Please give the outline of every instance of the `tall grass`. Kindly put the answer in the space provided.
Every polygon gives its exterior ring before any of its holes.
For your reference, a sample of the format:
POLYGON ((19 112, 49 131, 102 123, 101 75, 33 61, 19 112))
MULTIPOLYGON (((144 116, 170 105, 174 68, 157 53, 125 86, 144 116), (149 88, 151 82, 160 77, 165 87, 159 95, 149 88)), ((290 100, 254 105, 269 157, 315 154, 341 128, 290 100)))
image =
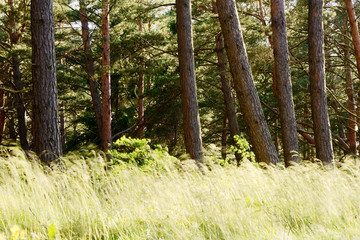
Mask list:
POLYGON ((214 167, 204 175, 195 170, 187 171, 172 169, 165 171, 144 171, 138 167, 124 165, 105 172, 103 157, 94 152, 85 157, 74 155, 65 157, 66 172, 48 171, 34 160, 26 160, 19 150, 0 158, 0 238, 8 239, 12 233, 13 239, 44 239, 53 238, 51 231, 55 231, 55 239, 357 239, 360 235, 360 196, 359 167, 350 161, 339 168, 326 170, 317 164, 301 165, 286 169, 269 167, 265 170, 245 161, 241 167, 214 167))

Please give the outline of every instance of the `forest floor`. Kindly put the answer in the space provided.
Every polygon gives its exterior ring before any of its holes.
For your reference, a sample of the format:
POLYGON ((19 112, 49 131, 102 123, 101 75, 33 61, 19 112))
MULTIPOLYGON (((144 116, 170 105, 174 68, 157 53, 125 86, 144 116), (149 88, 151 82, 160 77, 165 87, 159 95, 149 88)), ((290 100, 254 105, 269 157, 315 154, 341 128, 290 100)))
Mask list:
POLYGON ((279 167, 268 167, 264 169, 253 163, 245 162, 239 167, 214 165, 204 174, 199 172, 191 161, 178 162, 160 170, 139 167, 129 164, 119 165, 106 170, 102 155, 90 150, 86 157, 76 154, 64 156, 66 171, 55 170, 51 171, 34 160, 28 160, 22 151, 15 148, 3 152, 0 161, 0 239, 176 239, 357 239, 360 235, 360 167, 350 158, 334 169, 326 169, 318 164, 303 164, 286 169, 279 167))

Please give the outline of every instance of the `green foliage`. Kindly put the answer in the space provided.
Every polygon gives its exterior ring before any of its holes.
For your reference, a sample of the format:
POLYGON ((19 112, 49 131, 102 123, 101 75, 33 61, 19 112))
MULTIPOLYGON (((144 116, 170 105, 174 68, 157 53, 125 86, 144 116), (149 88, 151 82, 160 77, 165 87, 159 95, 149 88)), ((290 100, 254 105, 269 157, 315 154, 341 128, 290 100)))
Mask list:
POLYGON ((168 153, 168 149, 164 148, 159 145, 150 146, 150 140, 148 139, 126 138, 128 137, 123 136, 114 143, 112 145, 112 149, 109 151, 112 157, 111 161, 110 166, 123 165, 126 163, 134 165, 149 170, 153 169, 158 170, 166 170, 174 164, 177 158, 171 157, 168 153))
POLYGON ((248 141, 245 138, 238 135, 237 135, 235 136, 234 137, 235 145, 231 146, 230 151, 235 152, 239 154, 243 160, 247 160, 253 162, 255 161, 255 155, 250 149, 250 145, 248 141))

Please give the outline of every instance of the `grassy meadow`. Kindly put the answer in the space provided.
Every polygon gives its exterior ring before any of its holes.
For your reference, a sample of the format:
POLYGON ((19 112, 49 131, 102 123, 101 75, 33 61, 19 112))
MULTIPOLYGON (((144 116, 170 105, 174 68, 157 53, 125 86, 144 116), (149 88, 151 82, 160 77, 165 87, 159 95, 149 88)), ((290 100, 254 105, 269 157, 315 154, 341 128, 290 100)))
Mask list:
POLYGON ((324 169, 321 165, 308 163, 286 169, 280 166, 263 168, 246 161, 239 167, 209 164, 210 170, 199 172, 193 162, 189 160, 182 162, 168 155, 158 156, 157 161, 164 163, 161 168, 157 166, 138 167, 132 164, 120 164, 107 169, 103 155, 91 150, 69 154, 63 158, 64 166, 60 169, 51 171, 46 167, 40 165, 34 157, 26 157, 17 147, 2 149, 0 161, 0 239, 185 239, 360 239, 360 170, 354 159, 349 159, 334 169, 324 169))

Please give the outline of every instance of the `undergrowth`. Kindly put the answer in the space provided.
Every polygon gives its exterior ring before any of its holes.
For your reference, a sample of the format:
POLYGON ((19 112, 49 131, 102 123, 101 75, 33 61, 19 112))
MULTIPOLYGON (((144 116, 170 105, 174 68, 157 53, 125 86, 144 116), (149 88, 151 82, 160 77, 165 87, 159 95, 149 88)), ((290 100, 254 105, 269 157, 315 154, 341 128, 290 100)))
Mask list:
POLYGON ((244 161, 239 168, 229 165, 211 164, 211 170, 204 174, 196 170, 191 160, 181 161, 168 155, 164 149, 141 142, 141 150, 122 148, 120 143, 112 148, 119 153, 109 164, 105 156, 92 147, 81 149, 62 158, 64 165, 62 170, 41 165, 31 153, 27 156, 16 146, 0 149, 0 239, 205 239, 355 239, 359 236, 360 228, 359 214, 360 210, 360 170, 354 159, 348 159, 334 169, 326 169, 320 165, 307 162, 285 169, 280 166, 264 169, 248 161, 244 161), (120 155, 126 151, 137 153, 129 156, 120 155), (145 159, 137 158, 142 154, 145 159))

